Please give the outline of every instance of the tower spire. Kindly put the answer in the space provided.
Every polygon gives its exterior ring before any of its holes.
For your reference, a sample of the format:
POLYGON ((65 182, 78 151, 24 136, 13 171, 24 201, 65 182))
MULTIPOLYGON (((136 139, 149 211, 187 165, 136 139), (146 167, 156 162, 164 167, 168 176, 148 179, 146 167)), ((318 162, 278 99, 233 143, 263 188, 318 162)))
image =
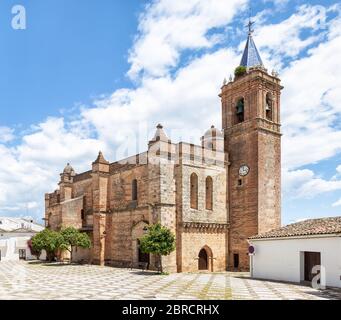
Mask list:
POLYGON ((254 29, 252 28, 255 23, 255 22, 251 20, 251 9, 250 7, 250 12, 249 21, 246 27, 248 28, 248 37, 247 41, 242 58, 240 65, 248 68, 258 66, 262 66, 263 68, 263 63, 252 36, 253 32, 254 34, 254 29))

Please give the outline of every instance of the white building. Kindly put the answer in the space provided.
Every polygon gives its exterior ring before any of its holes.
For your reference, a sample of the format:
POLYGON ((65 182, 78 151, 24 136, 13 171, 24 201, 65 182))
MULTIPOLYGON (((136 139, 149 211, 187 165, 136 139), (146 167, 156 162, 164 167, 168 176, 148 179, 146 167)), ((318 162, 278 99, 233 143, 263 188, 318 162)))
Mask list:
POLYGON ((250 252, 255 251, 250 257, 251 269, 252 278, 265 279, 293 282, 309 282, 316 281, 317 270, 319 267, 313 268, 316 266, 321 266, 321 271, 320 276, 323 282, 329 287, 341 287, 341 217, 308 220, 297 223, 263 234, 250 238, 250 252))
POLYGON ((28 241, 36 234, 44 229, 44 227, 36 223, 34 223, 32 219, 28 218, 14 218, 0 217, 0 261, 13 261, 21 259, 28 260, 34 259, 37 257, 32 256, 31 251, 28 245, 28 241))

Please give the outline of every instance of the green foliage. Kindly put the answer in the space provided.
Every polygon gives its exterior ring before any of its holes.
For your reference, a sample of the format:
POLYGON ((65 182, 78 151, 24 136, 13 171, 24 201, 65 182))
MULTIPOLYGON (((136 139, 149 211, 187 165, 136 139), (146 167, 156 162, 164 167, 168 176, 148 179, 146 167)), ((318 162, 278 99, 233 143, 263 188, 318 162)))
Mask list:
POLYGON ((159 258, 160 265, 160 269, 161 273, 163 272, 162 267, 162 261, 161 256, 166 256, 171 254, 175 249, 175 237, 169 229, 165 227, 160 224, 149 226, 148 230, 148 234, 144 236, 144 237, 140 239, 140 248, 143 253, 147 253, 157 255, 159 258))
POLYGON ((238 66, 235 70, 235 76, 238 77, 245 75, 247 71, 247 68, 244 66, 238 66))
POLYGON ((66 250, 72 253, 72 247, 91 248, 91 242, 89 237, 87 234, 79 232, 76 228, 67 228, 59 232, 53 231, 49 229, 46 229, 34 236, 31 241, 31 245, 34 252, 39 256, 44 249, 50 262, 54 258, 58 250, 66 250))
POLYGON ((62 236, 57 232, 53 231, 49 229, 45 229, 39 233, 34 236, 31 241, 32 248, 36 253, 40 255, 43 250, 45 250, 48 256, 50 257, 55 255, 55 253, 60 247, 63 242, 62 236))
POLYGON ((85 233, 83 233, 72 227, 68 227, 70 228, 63 229, 60 234, 61 234, 63 240, 61 244, 61 249, 70 251, 71 252, 73 247, 90 248, 91 246, 91 242, 89 236, 85 233))
POLYGON ((156 224, 148 227, 148 234, 140 239, 140 248, 143 253, 153 254, 159 256, 160 266, 160 270, 163 274, 162 265, 162 261, 161 256, 166 256, 171 254, 175 249, 175 237, 173 233, 169 229, 165 227, 160 224, 156 224))

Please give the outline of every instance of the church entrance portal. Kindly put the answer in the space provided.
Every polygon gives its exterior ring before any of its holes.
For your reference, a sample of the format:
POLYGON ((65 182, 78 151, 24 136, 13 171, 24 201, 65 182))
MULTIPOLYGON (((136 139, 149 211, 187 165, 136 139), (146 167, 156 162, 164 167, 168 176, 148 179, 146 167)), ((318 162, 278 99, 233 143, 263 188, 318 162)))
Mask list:
POLYGON ((208 255, 206 250, 204 249, 202 249, 199 254, 199 269, 200 271, 204 271, 209 269, 208 255))

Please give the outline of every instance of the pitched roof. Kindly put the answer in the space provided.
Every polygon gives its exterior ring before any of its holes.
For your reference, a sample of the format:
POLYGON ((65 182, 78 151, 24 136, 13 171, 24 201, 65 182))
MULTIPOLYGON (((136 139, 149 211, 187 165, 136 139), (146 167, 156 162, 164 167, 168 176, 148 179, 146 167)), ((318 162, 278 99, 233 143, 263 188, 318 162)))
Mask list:
POLYGON ((250 31, 247 41, 240 65, 248 68, 258 66, 263 66, 263 63, 261 58, 254 41, 251 33, 250 31))
POLYGON ((43 226, 33 221, 32 218, 28 217, 21 218, 15 217, 0 217, 0 226, 1 232, 5 233, 12 232, 18 232, 16 231, 23 229, 27 231, 25 232, 39 232, 43 230, 44 228, 43 226))
POLYGON ((314 219, 307 220, 296 223, 265 233, 249 238, 250 240, 273 238, 283 238, 301 236, 321 235, 336 234, 341 234, 341 217, 333 217, 329 218, 314 219))

